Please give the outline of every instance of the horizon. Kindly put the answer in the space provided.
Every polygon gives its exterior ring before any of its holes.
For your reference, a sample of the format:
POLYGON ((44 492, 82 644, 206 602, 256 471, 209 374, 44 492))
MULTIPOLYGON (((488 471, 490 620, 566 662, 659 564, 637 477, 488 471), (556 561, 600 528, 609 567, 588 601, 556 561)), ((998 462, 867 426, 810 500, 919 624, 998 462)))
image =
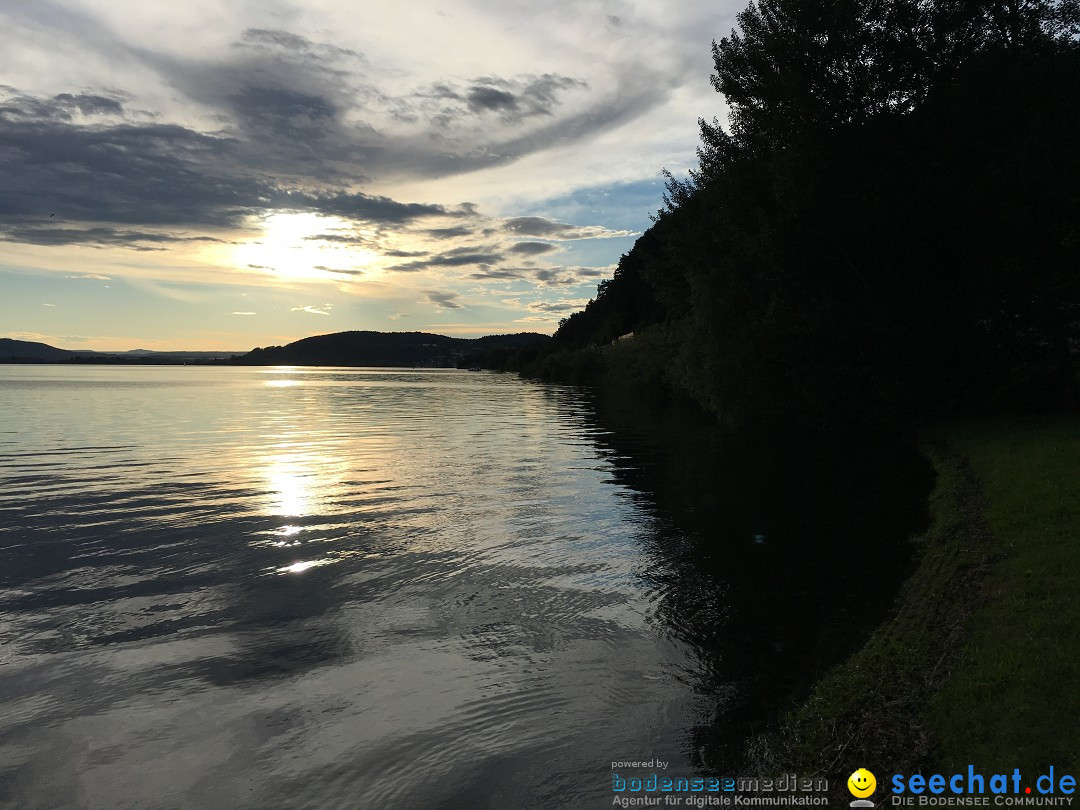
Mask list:
POLYGON ((6 61, 0 89, 0 148, 18 156, 0 193, 1 281, 5 288, 0 314, 11 337, 79 350, 217 351, 222 346, 282 345, 318 332, 420 330, 459 338, 532 331, 551 335, 560 319, 583 307, 662 206, 664 168, 682 176, 697 163, 698 119, 724 118, 726 107, 711 86, 710 41, 729 32, 740 3, 657 9, 641 4, 584 9, 506 7, 475 0, 451 11, 411 6, 406 21, 398 5, 376 4, 359 12, 343 3, 147 7, 122 0, 92 3, 12 4, 2 10, 6 61))
MULTIPOLYGON (((93 352, 105 354, 145 352, 156 353, 167 353, 188 352, 234 354, 247 353, 260 348, 267 348, 288 344, 274 344, 258 345, 245 348, 234 348, 192 349, 188 348, 166 349, 147 349, 141 346, 126 348, 98 349, 73 348, 51 344, 43 341, 27 340, 0 334, 0 341, 5 339, 31 343, 41 343, 55 349, 73 352, 93 352)), ((290 343, 311 338, 328 336, 345 332, 371 332, 381 334, 426 334, 457 339, 480 339, 486 337, 503 337, 521 334, 537 334, 542 335, 546 333, 525 330, 515 333, 494 333, 459 336, 428 332, 421 330, 386 330, 349 329, 338 332, 326 332, 314 333, 291 340, 290 343)))

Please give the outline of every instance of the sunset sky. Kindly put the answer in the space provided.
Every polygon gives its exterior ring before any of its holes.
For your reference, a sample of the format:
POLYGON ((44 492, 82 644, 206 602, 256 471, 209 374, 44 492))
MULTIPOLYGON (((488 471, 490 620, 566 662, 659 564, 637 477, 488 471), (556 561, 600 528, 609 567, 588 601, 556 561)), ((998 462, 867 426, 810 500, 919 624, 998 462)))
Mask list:
POLYGON ((744 3, 466 1, 450 3, 241 0, 30 2, 0 0, 0 335, 71 348, 243 350, 340 330, 427 331, 460 336, 555 329, 559 319, 584 305, 661 204, 664 166, 679 176, 695 163, 698 118, 725 117, 723 102, 710 85, 710 41, 728 33, 744 3))

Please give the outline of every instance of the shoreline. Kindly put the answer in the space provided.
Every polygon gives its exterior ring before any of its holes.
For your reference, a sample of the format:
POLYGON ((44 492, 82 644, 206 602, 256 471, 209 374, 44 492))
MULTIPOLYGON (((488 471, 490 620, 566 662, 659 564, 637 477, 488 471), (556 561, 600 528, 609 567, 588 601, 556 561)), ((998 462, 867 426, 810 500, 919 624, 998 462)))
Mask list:
POLYGON ((880 786, 886 773, 937 772, 973 763, 978 767, 1033 772, 1052 765, 1062 772, 1076 771, 1080 739, 1070 707, 1059 704, 1056 719, 1039 712, 1060 695, 1075 703, 1076 663, 1075 634, 1080 623, 1072 597, 1076 582, 1067 573, 1080 569, 1080 550, 1075 543, 1080 494, 1068 488, 1080 471, 1080 442, 1080 421, 1071 416, 1021 419, 969 420, 928 432, 922 445, 938 476, 929 503, 931 526, 913 539, 918 562, 893 605, 888 619, 874 630, 864 646, 818 681, 807 700, 782 718, 776 731, 754 737, 747 748, 760 773, 795 771, 834 778, 831 794, 838 802, 850 800, 840 775, 864 766, 877 773, 880 786), (1056 447, 1061 451, 1048 463, 1049 452, 1056 447))

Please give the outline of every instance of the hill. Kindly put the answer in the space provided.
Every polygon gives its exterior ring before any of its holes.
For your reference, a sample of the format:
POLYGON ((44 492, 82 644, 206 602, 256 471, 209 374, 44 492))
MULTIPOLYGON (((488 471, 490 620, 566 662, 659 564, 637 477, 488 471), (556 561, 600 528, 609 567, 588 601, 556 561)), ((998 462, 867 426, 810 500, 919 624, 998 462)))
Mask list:
POLYGON ((0 338, 0 363, 65 363, 114 364, 176 364, 189 362, 206 363, 225 360, 243 352, 214 351, 158 351, 139 349, 122 352, 103 352, 88 350, 72 350, 55 347, 41 342, 25 341, 8 338, 0 338))
POLYGON ((320 365, 398 367, 448 367, 481 366, 489 368, 503 368, 505 359, 533 349, 537 350, 551 339, 547 336, 536 333, 485 336, 480 338, 456 338, 423 332, 391 333, 368 331, 348 331, 310 337, 282 346, 258 348, 232 361, 242 365, 320 365))
POLYGON ((54 362, 68 359, 75 355, 85 355, 89 352, 78 352, 61 349, 40 342, 26 341, 7 338, 0 338, 0 362, 54 362))

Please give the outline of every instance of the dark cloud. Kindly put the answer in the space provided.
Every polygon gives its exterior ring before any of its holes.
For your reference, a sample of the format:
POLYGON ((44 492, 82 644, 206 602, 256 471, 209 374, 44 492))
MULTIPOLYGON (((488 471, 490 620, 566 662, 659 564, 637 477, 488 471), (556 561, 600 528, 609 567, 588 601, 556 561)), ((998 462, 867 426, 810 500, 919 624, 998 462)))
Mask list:
POLYGON ((360 276, 364 275, 364 271, 355 269, 348 269, 334 268, 322 265, 318 265, 313 268, 321 271, 350 276, 360 276))
POLYGON ((492 110, 493 111, 514 112, 518 111, 519 107, 518 99, 513 93, 486 86, 474 86, 468 90, 466 98, 469 108, 474 111, 492 110))
POLYGON ((245 144, 245 149, 236 155, 236 164, 296 182, 315 180, 322 184, 362 181, 371 177, 365 164, 376 164, 385 145, 372 127, 346 114, 385 97, 366 79, 367 63, 358 52, 320 42, 287 31, 249 28, 223 59, 207 61, 136 49, 131 55, 159 73, 162 79, 202 106, 217 111, 226 132, 245 144))
POLYGON ((456 309, 464 307, 457 301, 459 295, 453 292, 435 291, 426 291, 427 300, 441 307, 447 309, 456 309))
POLYGON ((285 192, 278 191, 266 199, 267 207, 279 210, 298 210, 338 216, 342 218, 385 223, 402 223, 424 217, 437 216, 456 216, 457 212, 442 206, 413 203, 401 203, 383 196, 370 196, 359 193, 316 194, 289 191, 285 192))
POLYGON ((547 236, 556 237, 568 231, 574 230, 574 226, 561 223, 542 217, 532 216, 508 219, 505 223, 506 230, 522 235, 543 237, 547 236))
MULTIPOLYGON (((570 77, 549 74, 512 77, 484 76, 463 84, 437 82, 413 95, 411 102, 414 106, 407 114, 414 120, 421 114, 440 129, 468 126, 478 118, 483 119, 495 115, 505 124, 513 126, 535 117, 553 116, 562 102, 562 96, 571 91, 588 88, 586 82, 570 77)), ((401 100, 401 112, 409 108, 410 100, 401 100)))
POLYGON ((170 236, 142 233, 132 236, 106 229, 44 230, 26 222, 55 214, 67 221, 142 226, 232 228, 244 225, 252 216, 268 210, 307 211, 367 222, 399 224, 430 216, 469 216, 471 209, 399 202, 386 197, 331 191, 289 191, 247 172, 236 157, 241 145, 234 138, 200 133, 178 125, 125 121, 91 125, 72 121, 72 109, 114 109, 112 100, 97 96, 32 98, 19 94, 0 103, 0 161, 6 167, 0 189, 0 223, 6 222, 7 240, 46 244, 89 243, 116 244, 171 241, 170 236))
POLYGON ((499 262, 502 258, 501 254, 489 252, 474 252, 474 248, 465 247, 432 256, 428 258, 390 267, 390 270, 402 272, 414 272, 432 268, 477 265, 484 267, 499 262))
POLYGON ((575 279, 567 273, 565 268, 545 268, 534 271, 534 277, 546 286, 565 285, 571 285, 575 283, 575 279))
POLYGON ((543 302, 528 303, 527 307, 530 311, 539 313, 554 314, 578 310, 583 307, 583 301, 563 301, 543 302))
POLYGON ((557 246, 549 243, 528 241, 530 242, 519 242, 510 247, 509 251, 513 253, 527 255, 539 255, 558 250, 557 246))
POLYGON ((525 277, 525 272, 519 269, 503 268, 488 268, 483 270, 470 274, 469 278, 480 280, 517 280, 525 277))
POLYGON ((123 114, 123 104, 119 99, 90 94, 75 94, 63 93, 46 98, 40 98, 18 94, 15 89, 7 86, 0 86, 0 90, 13 96, 0 105, 0 114, 13 119, 31 120, 41 118, 55 120, 70 121, 76 113, 86 116, 118 116, 123 114))
POLYGON ((550 114, 556 103, 558 93, 573 89, 586 89, 588 86, 586 82, 568 77, 551 74, 546 74, 531 79, 521 92, 521 96, 529 107, 536 113, 550 114))
MULTIPOLYGON (((654 81, 648 74, 628 69, 608 92, 591 99, 589 105, 575 113, 558 116, 551 109, 544 107, 542 94, 537 97, 537 104, 528 115, 543 115, 551 120, 542 126, 514 131, 494 140, 485 153, 498 158, 488 161, 487 165, 516 160, 526 155, 581 141, 631 121, 665 102, 670 88, 654 81)), ((519 115, 518 120, 528 116, 519 115)))
POLYGON ((338 58, 345 57, 363 61, 364 57, 356 51, 324 43, 317 43, 305 37, 279 29, 252 28, 244 30, 237 47, 268 51, 279 50, 313 55, 324 58, 338 58))
POLYGON ((0 189, 0 219, 56 214, 68 220, 146 225, 150 224, 227 226, 237 225, 249 210, 274 191, 266 183, 244 176, 219 173, 214 165, 236 145, 228 138, 206 135, 175 125, 122 123, 102 126, 74 124, 63 115, 64 103, 38 98, 32 106, 18 101, 0 108, 0 160, 6 168, 0 189))
POLYGON ((465 226, 455 226, 451 227, 428 229, 423 232, 429 236, 440 239, 467 237, 473 235, 473 230, 465 226))
POLYGON ((535 279, 545 286, 567 286, 582 283, 586 279, 592 279, 604 276, 610 276, 614 269, 610 267, 592 267, 570 266, 568 267, 550 267, 533 270, 532 274, 535 279))
MULTIPOLYGON (((354 191, 372 178, 442 177, 508 163, 532 153, 577 140, 626 121, 665 99, 664 89, 638 68, 588 105, 575 104, 568 114, 566 101, 588 88, 582 80, 552 72, 508 77, 488 75, 461 82, 443 79, 418 92, 387 90, 392 72, 372 65, 359 52, 281 29, 248 28, 222 57, 203 59, 152 51, 123 41, 92 15, 74 12, 59 21, 27 4, 25 13, 69 34, 79 34, 86 47, 156 73, 182 103, 192 101, 217 120, 214 131, 153 121, 152 114, 132 112, 124 95, 104 91, 35 96, 0 87, 0 162, 5 167, 0 189, 0 222, 20 223, 52 214, 89 226, 239 228, 269 209, 306 211, 395 226, 431 216, 476 217, 476 205, 464 204, 456 208, 399 201, 354 191)), ((553 223, 560 231, 517 233, 542 238, 584 238, 598 233, 553 223)), ((460 238, 468 235, 466 226, 431 230, 430 237, 460 238)))
POLYGON ((145 251, 167 249, 161 245, 180 243, 226 243, 222 240, 207 236, 185 236, 157 233, 121 230, 105 227, 84 228, 42 227, 31 225, 7 225, 0 223, 0 241, 52 246, 71 245, 84 245, 94 247, 123 247, 145 251))
POLYGON ((236 115, 245 122, 246 126, 257 131, 261 137, 271 134, 279 138, 301 140, 307 147, 311 140, 328 136, 333 130, 332 124, 340 113, 338 106, 332 101, 322 96, 282 88, 258 86, 247 86, 226 98, 236 115))
POLYGON ((519 236, 528 236, 561 240, 571 240, 631 235, 627 232, 613 231, 597 226, 576 226, 537 216, 526 216, 513 218, 506 220, 503 225, 506 230, 519 236))
POLYGON ((327 233, 321 233, 314 235, 305 237, 305 241, 319 241, 351 245, 366 245, 370 244, 370 239, 363 236, 351 234, 327 233))
POLYGON ((551 116, 559 103, 560 94, 576 89, 584 89, 588 85, 584 82, 570 77, 550 74, 509 79, 493 76, 477 78, 463 93, 452 91, 443 98, 464 99, 468 110, 473 113, 496 112, 508 123, 535 116, 551 116))

